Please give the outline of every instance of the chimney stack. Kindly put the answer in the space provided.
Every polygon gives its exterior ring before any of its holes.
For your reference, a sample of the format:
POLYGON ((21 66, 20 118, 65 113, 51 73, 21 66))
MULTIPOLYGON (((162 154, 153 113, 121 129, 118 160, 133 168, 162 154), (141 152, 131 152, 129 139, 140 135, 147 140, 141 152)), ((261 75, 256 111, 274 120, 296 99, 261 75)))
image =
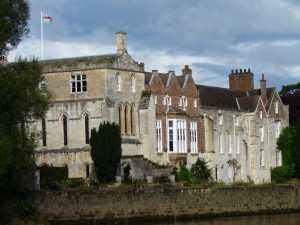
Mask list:
POLYGON ((250 91, 254 89, 254 85, 253 74, 250 70, 251 69, 245 70, 247 69, 241 69, 239 70, 235 70, 235 74, 233 69, 230 74, 229 77, 229 82, 230 90, 233 91, 239 91, 243 92, 250 91))
POLYGON ((192 73, 192 71, 189 67, 189 65, 185 65, 185 66, 182 70, 182 75, 186 76, 184 75, 189 74, 191 75, 192 73))
POLYGON ((127 33, 123 32, 124 31, 120 31, 116 33, 117 47, 117 54, 124 54, 122 53, 127 52, 127 33))
POLYGON ((264 78, 264 73, 262 73, 262 79, 260 81, 260 93, 263 103, 266 103, 267 99, 267 95, 266 80, 264 78))

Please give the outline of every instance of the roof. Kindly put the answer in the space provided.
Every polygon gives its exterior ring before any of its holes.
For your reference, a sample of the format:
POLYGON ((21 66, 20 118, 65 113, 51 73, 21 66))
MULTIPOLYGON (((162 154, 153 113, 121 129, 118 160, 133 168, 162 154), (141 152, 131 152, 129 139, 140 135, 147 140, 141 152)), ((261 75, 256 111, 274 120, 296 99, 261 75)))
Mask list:
POLYGON ((242 109, 243 111, 247 111, 251 112, 255 111, 256 108, 259 100, 259 96, 258 95, 256 96, 248 96, 236 98, 238 99, 238 103, 241 110, 242 109))
POLYGON ((238 104, 236 98, 244 96, 246 96, 246 94, 242 92, 233 92, 229 90, 231 89, 225 88, 215 87, 200 85, 196 85, 199 91, 199 94, 201 102, 201 106, 206 107, 216 108, 231 109, 238 110, 240 109, 238 104))

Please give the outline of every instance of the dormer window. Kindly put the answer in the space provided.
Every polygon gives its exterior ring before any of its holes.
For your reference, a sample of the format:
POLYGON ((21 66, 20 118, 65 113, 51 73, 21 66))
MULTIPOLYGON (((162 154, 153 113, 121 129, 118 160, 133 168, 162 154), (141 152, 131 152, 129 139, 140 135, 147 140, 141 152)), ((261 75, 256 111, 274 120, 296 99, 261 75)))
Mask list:
POLYGON ((171 101, 171 97, 167 95, 167 97, 166 95, 163 99, 163 105, 172 105, 171 101))

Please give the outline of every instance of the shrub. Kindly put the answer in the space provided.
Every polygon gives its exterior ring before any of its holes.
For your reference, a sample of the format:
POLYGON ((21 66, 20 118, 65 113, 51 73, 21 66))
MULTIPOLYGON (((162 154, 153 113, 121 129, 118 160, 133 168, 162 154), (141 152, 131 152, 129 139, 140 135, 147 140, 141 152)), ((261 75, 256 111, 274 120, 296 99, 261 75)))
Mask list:
POLYGON ((58 191, 62 189, 62 185, 60 183, 56 182, 50 182, 50 184, 49 182, 47 186, 48 188, 48 189, 56 191, 58 191))
POLYGON ((169 174, 165 171, 161 171, 157 172, 157 173, 153 175, 153 179, 155 183, 166 183, 170 181, 169 176, 169 174))
POLYGON ((98 187, 99 189, 99 182, 98 181, 93 179, 89 179, 87 182, 89 186, 97 189, 98 187))
POLYGON ((294 165, 290 166, 282 166, 276 167, 271 170, 271 178, 272 182, 279 183, 285 183, 292 178, 292 177, 294 173, 294 165))
POLYGON ((185 165, 186 164, 180 164, 178 176, 178 180, 181 181, 190 181, 190 179, 191 175, 189 170, 188 169, 185 165))
POLYGON ((176 181, 180 180, 178 178, 178 169, 175 165, 172 170, 171 175, 175 175, 175 181, 176 181))
POLYGON ((68 187, 73 188, 75 188, 81 186, 85 185, 84 184, 84 180, 80 178, 70 178, 66 180, 65 179, 65 183, 68 187))
POLYGON ((211 174, 211 170, 212 169, 208 168, 207 162, 202 158, 198 158, 195 164, 192 165, 191 170, 191 175, 193 182, 198 183, 206 183, 210 181, 212 176, 211 174))

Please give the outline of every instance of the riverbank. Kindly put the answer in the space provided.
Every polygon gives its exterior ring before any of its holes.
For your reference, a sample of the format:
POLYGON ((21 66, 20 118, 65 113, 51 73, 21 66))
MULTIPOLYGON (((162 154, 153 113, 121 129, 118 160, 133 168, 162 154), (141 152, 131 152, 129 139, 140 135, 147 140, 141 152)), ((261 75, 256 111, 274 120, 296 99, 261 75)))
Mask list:
POLYGON ((78 224, 79 222, 96 221, 100 222, 117 221, 131 221, 190 218, 215 217, 238 215, 270 214, 273 213, 300 212, 300 186, 292 185, 288 186, 266 186, 244 187, 178 188, 157 188, 135 189, 121 189, 87 190, 41 191, 36 193, 36 198, 37 216, 44 218, 49 221, 61 222, 61 224, 78 224))

